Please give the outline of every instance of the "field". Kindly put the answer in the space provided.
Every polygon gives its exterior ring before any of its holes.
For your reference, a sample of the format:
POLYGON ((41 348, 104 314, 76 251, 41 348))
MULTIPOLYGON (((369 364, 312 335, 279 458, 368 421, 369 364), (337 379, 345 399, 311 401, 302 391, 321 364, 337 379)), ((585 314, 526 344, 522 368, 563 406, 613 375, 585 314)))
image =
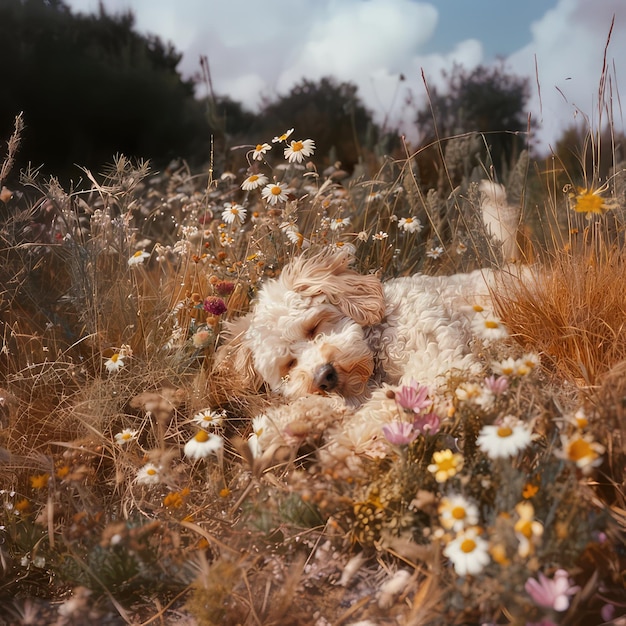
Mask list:
MULTIPOLYGON (((419 153, 393 159, 370 156, 356 173, 315 167, 314 139, 299 138, 298 129, 243 150, 244 167, 234 172, 190 172, 183 162, 159 172, 120 156, 102 176, 83 171, 83 183, 70 190, 31 171, 23 173, 20 191, 4 187, 0 199, 0 385, 0 624, 167 624, 230 625, 617 624, 626 621, 626 506, 624 484, 626 413, 626 258, 626 169, 616 162, 605 181, 594 171, 567 172, 557 162, 533 165, 525 152, 502 178, 510 205, 523 206, 518 257, 533 279, 496 292, 497 307, 472 347, 484 366, 480 373, 452 372, 442 393, 416 385, 390 391, 389 401, 360 422, 335 398, 318 396, 289 404, 212 366, 224 325, 246 311, 263 281, 277 275, 291 258, 331 247, 350 251, 360 272, 377 271, 384 278, 417 272, 448 273, 508 262, 481 222, 479 180, 493 180, 492 167, 466 157, 479 152, 484 141, 475 134, 449 138, 437 146, 444 158, 438 184, 426 190, 420 180, 419 153)), ((5 180, 19 142, 21 121, 18 117, 0 175, 5 180)))

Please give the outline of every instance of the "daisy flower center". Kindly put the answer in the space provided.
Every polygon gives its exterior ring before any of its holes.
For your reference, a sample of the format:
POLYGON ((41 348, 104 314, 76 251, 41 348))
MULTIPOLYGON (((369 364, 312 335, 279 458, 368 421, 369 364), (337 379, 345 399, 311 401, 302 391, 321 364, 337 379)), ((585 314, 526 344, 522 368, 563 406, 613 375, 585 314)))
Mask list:
POLYGON ((153 476, 157 474, 157 470, 153 468, 149 468, 146 470, 146 474, 150 476, 153 476))
POLYGON ((112 355, 110 359, 113 363, 116 363, 120 357, 120 354, 118 353, 116 353, 112 355))
POLYGON ((132 258, 138 258, 142 256, 143 252, 144 251, 139 250, 134 253, 132 258))
POLYGON ((493 320, 486 320, 485 323, 485 327, 489 329, 495 329, 499 328, 499 323, 493 320))
POLYGON ((258 180, 259 176, 257 175, 251 175, 248 180, 250 181, 248 182, 256 182, 258 180))
POLYGON ((579 196, 577 199, 575 210, 581 213, 585 213, 602 214, 604 207, 604 200, 601 196, 596 195, 589 191, 587 191, 579 196))
POLYGON ((257 144, 255 150, 258 151, 262 151, 263 149, 263 145, 259 144, 257 144))
POLYGON ((209 437, 208 433, 206 431, 200 430, 195 436, 195 440, 200 443, 204 443, 204 442, 208 441, 209 437))
POLYGON ((292 151, 297 152, 301 151, 304 147, 304 146, 302 141, 294 141, 291 147, 292 151))
POLYGON ((454 519, 459 520, 463 520, 466 516, 466 512, 463 506, 455 506, 451 511, 451 515, 454 519))
POLYGON ((477 545, 475 541, 471 539, 468 538, 463 541, 460 545, 460 547, 461 551, 467 554, 472 552, 476 549, 477 545))
POLYGON ((584 458, 591 456, 595 456, 595 454, 591 447, 589 443, 583 439, 578 439, 570 444, 568 453, 571 460, 578 461, 584 458))
POLYGON ((513 430, 509 427, 507 426, 503 426, 498 428, 497 433, 498 437, 505 438, 510 436, 513 434, 513 430))
POLYGON ((271 192, 272 194, 277 196, 281 194, 281 187, 276 185, 271 188, 271 192))
POLYGON ((125 432, 126 433, 122 433, 121 438, 126 441, 132 439, 133 435, 131 433, 125 432))

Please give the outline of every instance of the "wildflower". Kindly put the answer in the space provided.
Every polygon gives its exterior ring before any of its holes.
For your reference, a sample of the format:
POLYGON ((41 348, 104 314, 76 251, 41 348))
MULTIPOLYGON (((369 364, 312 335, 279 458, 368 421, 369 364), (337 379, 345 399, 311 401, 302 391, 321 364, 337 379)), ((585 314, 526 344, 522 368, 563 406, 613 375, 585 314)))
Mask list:
POLYGON ((292 141, 290 145, 284 149, 284 157, 291 163, 295 162, 300 163, 307 157, 312 156, 315 149, 315 144, 313 140, 309 139, 292 141))
POLYGON ((571 209, 578 213, 585 214, 586 220, 591 220, 594 215, 601 215, 614 207, 615 203, 602 197, 602 193, 607 190, 607 186, 603 185, 602 187, 594 189, 593 187, 585 188, 580 187, 576 189, 578 193, 570 191, 569 196, 571 209))
POLYGON ((534 506, 529 502, 521 502, 516 505, 515 510, 519 518, 514 526, 514 530, 519 543, 518 550, 518 554, 523 558, 528 557, 535 543, 540 539, 543 534, 543 525, 534 519, 534 506))
POLYGON ((414 430, 413 425, 405 422, 395 421, 383 426, 383 433, 388 442, 394 445, 400 446, 409 444, 416 439, 418 432, 414 430))
POLYGON ((405 232, 414 233, 418 233, 423 230, 423 226, 421 222, 418 218, 414 217, 408 217, 404 218, 401 218, 398 223, 398 227, 405 232))
POLYGON ((30 482, 32 488, 37 490, 45 488, 47 486, 50 476, 48 473, 41 474, 30 476, 30 482))
POLYGON ((225 417, 225 412, 223 411, 218 412, 207 408, 200 411, 193 416, 192 420, 203 428, 216 427, 220 427, 225 417))
POLYGON ((333 231, 339 230, 349 226, 350 222, 350 218, 348 217, 344 218, 338 217, 331 220, 330 225, 330 229, 333 231))
POLYGON ((128 264, 130 267, 142 264, 146 259, 150 257, 150 254, 142 250, 137 250, 128 260, 128 264))
POLYGON ((189 495, 190 491, 188 488, 184 488, 179 492, 171 492, 166 495, 163 499, 163 504, 166 508, 175 509, 181 508, 184 504, 185 498, 189 495))
POLYGON ((467 251, 467 247, 463 242, 459 242, 456 247, 456 251, 457 255, 461 256, 462 255, 467 251))
POLYGON ((476 528, 468 528, 459 532, 455 538, 444 548, 443 552, 452 562, 456 572, 460 576, 464 576, 468 574, 475 575, 481 572, 490 560, 488 549, 488 542, 480 537, 476 528))
POLYGON ((561 436, 562 442, 563 452, 561 456, 568 460, 575 462, 577 467, 585 474, 590 473, 593 468, 599 466, 602 462, 602 456, 605 451, 605 447, 594 441, 590 435, 585 435, 580 433, 576 433, 571 437, 561 436))
POLYGON ((508 332, 506 328, 498 317, 492 314, 490 315, 477 315, 472 322, 472 329, 475 334, 487 342, 499 340, 508 337, 508 332))
POLYGON ((442 527, 447 530, 451 530, 458 532, 467 527, 476 525, 478 523, 479 515, 477 506, 469 501, 461 495, 456 494, 443 498, 439 506, 438 510, 442 527))
POLYGON ((221 215, 222 220, 228 224, 232 224, 236 222, 241 225, 245 220, 247 212, 245 208, 240 205, 236 203, 225 203, 224 206, 225 207, 221 215))
POLYGON ((137 483, 148 485, 154 485, 160 483, 160 471, 158 466, 153 463, 147 463, 138 471, 135 479, 137 483))
POLYGON ((304 243, 304 236, 300 232, 296 226, 292 226, 287 228, 283 229, 283 231, 288 240, 293 244, 300 246, 304 243))
POLYGON ((194 437, 187 442, 184 447, 184 454, 192 459, 198 459, 206 457, 220 450, 223 446, 223 440, 221 436, 211 433, 209 433, 204 430, 199 430, 194 437))
POLYGON ((254 149, 252 156, 253 160, 263 160, 265 154, 270 150, 271 150, 272 146, 267 143, 257 144, 254 149))
POLYGON ((503 376, 511 376, 515 375, 518 369, 518 363, 516 359, 510 357, 498 362, 494 362, 492 365, 492 369, 494 373, 499 374, 503 376))
POLYGON ((456 398, 462 402, 475 402, 480 396, 482 392, 481 388, 478 384, 474 383, 466 382, 462 382, 455 390, 455 394, 456 398))
POLYGON ((126 428, 119 432, 115 434, 114 438, 116 443, 120 445, 124 445, 133 441, 137 439, 138 431, 126 428))
POLYGON ((540 363, 540 357, 535 353, 525 353, 518 361, 518 375, 524 375, 522 371, 525 368, 530 371, 536 368, 540 363))
POLYGON ((438 259, 442 256, 444 252, 444 248, 442 246, 438 246, 436 247, 432 247, 426 252, 426 256, 433 259, 438 259))
POLYGON ((482 428, 477 439, 477 443, 480 449, 488 455, 491 459, 511 457, 528 446, 531 441, 531 434, 524 424, 514 417, 509 415, 502 419, 502 424, 488 425, 482 428))
POLYGON ((409 385, 404 385, 397 390, 394 397, 397 405, 401 407, 404 411, 409 412, 418 413, 431 406, 432 402, 429 398, 429 391, 428 387, 419 384, 413 378, 409 385))
POLYGON ((193 347, 197 349, 202 349, 207 347, 211 342, 213 337, 213 333, 209 329, 205 328, 199 328, 194 334, 191 339, 193 347))
POLYGON ((203 308, 207 313, 218 316, 227 311, 227 307, 223 299, 215 296, 204 299, 203 308))
POLYGON ((435 413, 430 412, 430 413, 415 415, 413 423, 413 428, 421 434, 426 434, 433 435, 440 431, 440 417, 435 413))
POLYGON ((116 352, 104 363, 105 367, 109 373, 113 373, 117 372, 124 367, 124 361, 120 352, 116 352))
POLYGON ((382 199, 382 193, 381 193, 377 191, 371 191, 366 197, 364 202, 369 203, 382 199))
POLYGON ((509 383, 507 376, 500 376, 496 378, 494 375, 484 378, 484 383, 485 387, 489 392, 495 396, 501 395, 508 389, 509 383))
POLYGON ((444 483, 450 478, 454 477, 463 465, 463 458, 461 454, 453 452, 449 449, 433 453, 432 462, 427 469, 434 474, 435 480, 439 483, 444 483))
POLYGON ((385 232, 381 230, 377 233, 373 235, 372 234, 372 239, 380 241, 382 241, 388 238, 388 233, 385 232))
POLYGON ((247 178, 245 179, 241 185, 241 189, 248 191, 256 189, 261 186, 265 185, 268 180, 266 176, 261 174, 252 174, 247 178))
POLYGON ((249 437, 248 444, 254 458, 259 458, 263 451, 262 447, 260 443, 260 439, 267 427, 267 417, 262 414, 253 418, 252 423, 252 432, 249 437))
POLYGON ((270 183, 263 188, 262 193, 262 197, 271 205, 275 205, 279 202, 285 202, 289 199, 286 191, 287 187, 282 183, 270 183))
POLYGON ((274 143, 285 141, 286 141, 289 136, 294 132, 294 128, 291 128, 281 135, 279 136, 275 136, 272 141, 274 143))
POLYGON ((538 580, 530 577, 525 584, 525 590, 534 602, 539 606, 561 612, 568 609, 570 602, 570 596, 574 595, 579 589, 579 587, 570 585, 568 574, 564 569, 559 569, 554 574, 553 579, 549 579, 542 573, 538 573, 538 580))

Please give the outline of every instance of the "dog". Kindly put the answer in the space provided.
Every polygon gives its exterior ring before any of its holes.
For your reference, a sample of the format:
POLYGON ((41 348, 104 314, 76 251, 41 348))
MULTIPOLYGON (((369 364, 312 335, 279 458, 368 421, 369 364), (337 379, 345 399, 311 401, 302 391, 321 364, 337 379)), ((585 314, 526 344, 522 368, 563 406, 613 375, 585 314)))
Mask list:
MULTIPOLYGON (((473 324, 477 309, 492 308, 492 289, 510 272, 506 270, 481 269, 470 273, 441 276, 414 275, 381 282, 375 274, 362 275, 351 268, 349 254, 325 251, 307 258, 301 256, 292 260, 277 278, 268 280, 260 290, 251 312, 226 326, 226 341, 216 354, 217 369, 229 377, 235 376, 248 387, 259 388, 263 382, 274 392, 291 401, 311 394, 338 394, 349 406, 357 407, 369 398, 373 390, 383 385, 409 384, 411 380, 437 387, 452 370, 471 370, 476 364, 472 350, 473 324)), ((481 213, 484 224, 510 260, 515 256, 515 236, 519 211, 506 204, 506 193, 502 185, 482 180, 478 187, 482 197, 481 213)))
POLYGON ((338 394, 349 406, 357 407, 369 398, 373 390, 385 383, 389 385, 409 384, 411 380, 437 387, 453 369, 466 371, 476 364, 471 347, 473 335, 472 324, 477 311, 491 306, 491 292, 501 271, 485 269, 445 276, 417 275, 392 279, 383 283, 375 274, 362 275, 351 268, 349 254, 326 251, 309 257, 297 257, 286 266, 278 278, 268 280, 260 290, 252 310, 227 328, 227 340, 217 353, 218 367, 231 367, 231 372, 247 378, 247 384, 258 385, 262 381, 274 392, 291 401, 312 394, 338 394))

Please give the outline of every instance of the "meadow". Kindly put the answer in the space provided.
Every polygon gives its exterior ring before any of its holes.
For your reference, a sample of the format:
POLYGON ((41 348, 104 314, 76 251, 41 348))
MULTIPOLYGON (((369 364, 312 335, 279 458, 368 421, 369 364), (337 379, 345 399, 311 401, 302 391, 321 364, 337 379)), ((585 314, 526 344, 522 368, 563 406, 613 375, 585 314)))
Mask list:
MULTIPOLYGON (((466 134, 437 142, 443 165, 437 184, 426 189, 420 178, 419 152, 393 158, 369 155, 355 172, 344 172, 339 164, 317 169, 314 139, 277 127, 276 135, 240 149, 244 166, 233 171, 192 172, 181 162, 159 172, 119 155, 105 173, 82 172, 82 182, 69 190, 31 170, 22 173, 20 190, 2 187, 0 237, 0 624, 129 624, 268 625, 618 624, 626 621, 626 506, 624 484, 626 416, 626 255, 626 168, 616 161, 602 180, 599 163, 568 172, 556 159, 534 164, 526 152, 500 177, 511 205, 523 207, 516 263, 524 264, 533 279, 496 292, 497 309, 471 346, 484 367, 480 373, 451 372, 444 393, 418 384, 390 390, 389 401, 366 422, 354 422, 351 410, 330 395, 289 403, 212 368, 224 324, 248 310, 259 287, 296 256, 330 248, 350 251, 360 272, 376 271, 384 278, 417 272, 448 273, 509 263, 481 221, 480 180, 495 180, 482 135, 466 134)), ((18 116, 0 171, 0 183, 6 179, 19 144, 22 121, 18 116)), ((599 154, 598 135, 590 132, 580 154, 599 154)))

